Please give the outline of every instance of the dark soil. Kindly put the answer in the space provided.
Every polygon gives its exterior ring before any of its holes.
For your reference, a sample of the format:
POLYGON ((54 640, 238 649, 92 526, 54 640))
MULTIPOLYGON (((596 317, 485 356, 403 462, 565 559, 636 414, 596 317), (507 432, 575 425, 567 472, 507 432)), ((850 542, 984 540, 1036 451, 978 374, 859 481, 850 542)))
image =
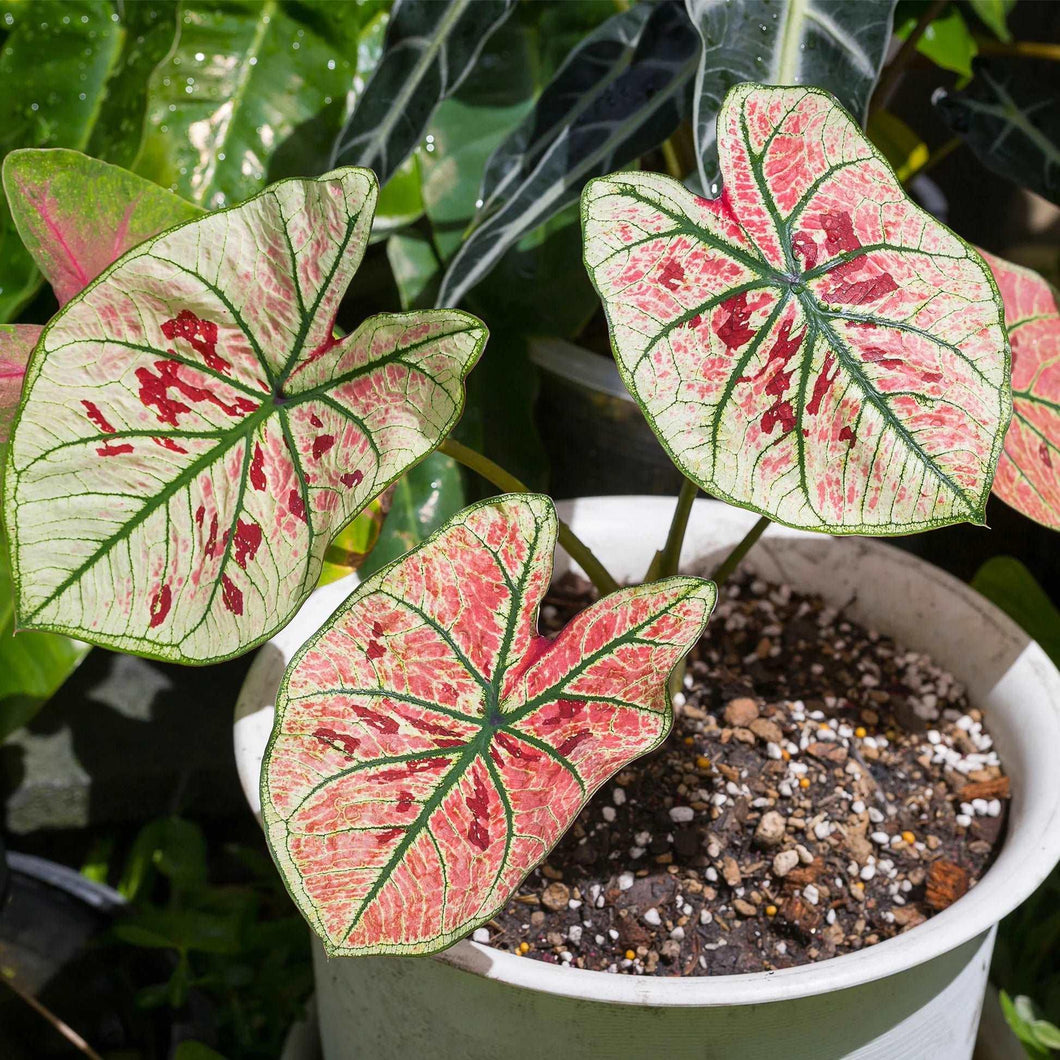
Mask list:
MULTIPOLYGON (((599 791, 543 866, 531 874, 504 911, 473 937, 542 961, 628 974, 691 975, 742 973, 781 968, 851 952, 910 929, 960 897, 986 871, 1003 829, 1009 788, 981 719, 955 680, 925 656, 851 622, 816 598, 738 577, 725 587, 705 637, 691 655, 684 693, 675 697, 675 730, 660 749, 623 771, 599 791)), ((588 585, 568 578, 555 589, 543 609, 542 625, 554 632, 589 601, 588 585)))

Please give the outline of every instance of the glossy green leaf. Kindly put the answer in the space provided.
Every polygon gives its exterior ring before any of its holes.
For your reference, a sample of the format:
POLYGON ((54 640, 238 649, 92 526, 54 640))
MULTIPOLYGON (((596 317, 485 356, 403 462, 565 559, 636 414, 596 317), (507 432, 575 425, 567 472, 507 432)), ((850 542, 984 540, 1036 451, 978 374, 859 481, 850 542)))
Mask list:
POLYGON ((976 77, 964 91, 938 90, 932 99, 950 126, 989 169, 1060 205, 1060 108, 1057 104, 1056 81, 1057 66, 1054 62, 1021 58, 978 60, 975 64, 976 77))
POLYGON ((1060 612, 1025 565, 1017 559, 1007 556, 998 556, 990 559, 979 568, 972 580, 971 586, 1003 610, 1043 648, 1056 664, 1060 667, 1060 612))
POLYGON ((448 268, 439 295, 440 304, 458 304, 520 238, 575 202, 588 179, 630 164, 668 138, 687 112, 698 49, 682 5, 672 0, 653 5, 637 5, 610 18, 573 51, 522 124, 497 149, 486 168, 480 197, 483 201, 472 228, 448 268))
POLYGON ((168 191, 124 169, 67 149, 39 150, 27 149, 10 153, 3 162, 3 183, 12 217, 24 245, 52 287, 61 307, 122 254, 159 231, 200 215, 203 211, 168 191))
POLYGON ((375 546, 359 569, 362 577, 366 577, 394 561, 425 540, 463 507, 465 502, 464 488, 459 468, 451 458, 436 452, 416 466, 396 483, 390 501, 390 508, 375 546))
MULTIPOLYGON (((972 73, 972 62, 978 52, 978 48, 965 20, 955 5, 951 4, 942 15, 932 20, 917 43, 917 51, 942 68, 959 74, 963 77, 970 77, 972 73)), ((896 26, 895 35, 904 40, 917 24, 918 17, 914 15, 902 21, 896 26)))
MULTIPOLYGON (((58 2, 29 1, 9 11, 7 23, 12 28, 0 50, 0 156, 22 146, 83 148, 89 140, 106 87, 121 54, 123 33, 120 23, 112 21, 113 5, 105 0, 62 0, 58 2)), ((10 320, 38 287, 41 279, 15 229, 5 202, 0 202, 0 321, 10 320)))
POLYGON ((430 240, 417 233, 393 235, 387 242, 387 256, 399 294, 402 306, 406 310, 431 305, 441 277, 440 265, 430 240))
POLYGON ((1015 8, 1016 0, 969 0, 969 4, 976 15, 994 34, 1000 41, 1009 42, 1013 39, 1007 25, 1007 15, 1015 8))
POLYGON ((378 542, 390 507, 389 491, 381 497, 376 498, 344 528, 339 533, 326 550, 318 585, 328 584, 360 569, 378 542))
POLYGON ((383 57, 336 142, 333 161, 337 165, 357 165, 373 169, 383 185, 418 144, 437 105, 453 94, 470 72, 486 40, 510 14, 515 0, 397 0, 392 10, 383 57))
POLYGON ((143 149, 135 170, 210 210, 247 198, 264 184, 273 154, 302 126, 323 115, 325 127, 320 136, 333 136, 344 118, 345 99, 356 74, 357 53, 327 32, 316 7, 280 3, 276 0, 229 0, 221 5, 208 0, 185 0, 180 7, 180 37, 166 61, 156 68, 147 86, 147 116, 143 149))
POLYGON ((688 13, 703 42, 696 78, 694 124, 701 186, 716 194, 718 171, 715 129, 718 111, 727 92, 739 82, 753 82, 784 86, 813 85, 831 92, 848 111, 864 124, 868 103, 887 51, 895 0, 746 0, 686 0, 688 13))

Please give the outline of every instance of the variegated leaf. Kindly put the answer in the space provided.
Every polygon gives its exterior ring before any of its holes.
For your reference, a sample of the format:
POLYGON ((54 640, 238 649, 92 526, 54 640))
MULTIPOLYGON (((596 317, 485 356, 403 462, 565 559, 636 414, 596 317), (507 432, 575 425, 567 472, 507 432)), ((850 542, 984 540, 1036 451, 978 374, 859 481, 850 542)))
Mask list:
POLYGON ((463 404, 462 379, 483 347, 486 331, 475 318, 449 311, 371 317, 344 340, 333 335, 335 310, 366 248, 378 186, 371 172, 347 168, 316 180, 282 181, 242 205, 182 225, 136 247, 75 298, 49 323, 30 365, 23 404, 13 433, 4 488, 20 625, 66 632, 96 643, 183 662, 207 662, 243 651, 282 627, 315 585, 331 537, 387 485, 434 448, 455 424, 463 404))
POLYGON ((396 0, 387 30, 383 56, 336 143, 332 162, 373 168, 384 185, 420 141, 435 107, 456 90, 472 69, 486 40, 510 16, 515 0, 396 0))
POLYGON ((37 325, 0 325, 0 443, 6 442, 10 426, 19 400, 30 355, 39 338, 43 328, 37 325))
POLYGON ((525 235, 577 201, 587 179, 630 164, 666 140, 678 126, 691 106, 691 88, 699 50, 680 0, 663 0, 654 4, 640 4, 614 15, 573 49, 526 119, 497 149, 487 163, 481 188, 482 205, 470 230, 447 269, 438 297, 438 304, 456 304, 497 265, 503 255, 525 235))
POLYGON ((704 189, 711 190, 719 178, 715 129, 718 110, 728 90, 740 82, 755 81, 781 86, 813 85, 831 92, 862 123, 888 47, 895 0, 727 0, 685 0, 689 17, 703 41, 696 78, 694 123, 700 179, 704 189))
POLYGON ((557 524, 551 501, 538 495, 511 495, 467 508, 412 553, 365 581, 294 659, 282 684, 262 778, 262 804, 268 839, 291 893, 331 954, 428 953, 444 948, 495 914, 530 869, 546 855, 596 788, 620 768, 664 739, 672 718, 665 677, 701 633, 716 596, 713 584, 694 578, 677 578, 621 590, 580 613, 552 642, 536 633, 537 610, 550 579, 557 524))
POLYGON ((1037 273, 981 251, 992 270, 1002 296, 1011 347, 1013 415, 992 487, 996 495, 1025 515, 1055 529, 1060 529, 1060 307, 1060 294, 1037 273))
POLYGON ((932 100, 954 132, 962 138, 983 164, 996 173, 1034 191, 1060 205, 1060 111, 1057 107, 1056 66, 1052 60, 1036 60, 1021 56, 1010 59, 975 60, 975 77, 963 91, 937 90, 932 100))
POLYGON ((960 520, 980 521, 1010 413, 1007 346, 999 297, 987 267, 972 249, 907 199, 894 175, 851 118, 824 91, 741 85, 731 91, 719 115, 719 150, 724 186, 721 197, 704 201, 668 177, 646 173, 619 174, 592 182, 582 198, 586 264, 606 308, 619 370, 662 443, 684 473, 708 491, 793 526, 843 533, 906 533, 960 520))
POLYGON ((121 168, 89 157, 77 151, 25 149, 9 153, 3 161, 3 183, 14 222, 24 245, 51 286, 61 306, 128 250, 164 229, 201 215, 203 211, 169 191, 121 168))

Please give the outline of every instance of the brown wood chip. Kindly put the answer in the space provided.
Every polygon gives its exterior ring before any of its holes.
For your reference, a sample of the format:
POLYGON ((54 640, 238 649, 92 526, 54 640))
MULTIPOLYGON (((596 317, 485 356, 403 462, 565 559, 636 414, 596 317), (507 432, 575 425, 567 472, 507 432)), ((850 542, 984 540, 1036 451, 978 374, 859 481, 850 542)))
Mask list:
POLYGON ((967 871, 955 863, 946 859, 940 859, 930 864, 926 884, 926 902, 931 908, 940 911, 950 906, 968 891, 969 879, 967 871))
POLYGON ((969 802, 976 798, 991 799, 1006 799, 1011 797, 1010 784, 1010 778, 1006 776, 1000 776, 989 780, 967 783, 960 790, 958 798, 963 802, 969 802))

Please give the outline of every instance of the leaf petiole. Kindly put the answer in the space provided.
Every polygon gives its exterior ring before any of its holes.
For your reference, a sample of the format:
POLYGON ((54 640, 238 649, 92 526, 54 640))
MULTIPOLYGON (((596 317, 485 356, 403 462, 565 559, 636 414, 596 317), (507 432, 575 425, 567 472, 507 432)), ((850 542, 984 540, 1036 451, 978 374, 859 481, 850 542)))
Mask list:
POLYGON ((698 486, 686 477, 683 481, 665 544, 661 550, 656 552, 644 580, 648 582, 677 574, 683 542, 693 502, 698 492, 698 486))
MULTIPOLYGON (((438 450, 479 475, 503 491, 518 493, 533 492, 522 482, 490 459, 450 437, 440 445, 438 450)), ((567 524, 559 520, 558 542, 571 557, 580 565, 602 596, 618 591, 619 585, 585 544, 576 536, 567 524)))
POLYGON ((736 569, 771 522, 768 517, 762 515, 742 539, 716 569, 712 579, 719 588, 736 569))

